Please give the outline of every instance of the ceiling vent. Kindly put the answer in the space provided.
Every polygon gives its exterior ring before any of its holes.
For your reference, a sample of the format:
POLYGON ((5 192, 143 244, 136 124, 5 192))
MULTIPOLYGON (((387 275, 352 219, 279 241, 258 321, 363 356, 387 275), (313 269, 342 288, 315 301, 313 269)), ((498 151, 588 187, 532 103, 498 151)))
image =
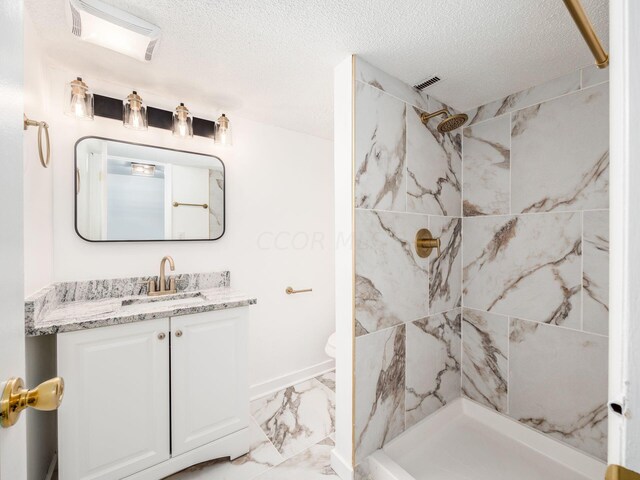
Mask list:
POLYGON ((436 76, 437 75, 433 75, 429 77, 428 77, 423 81, 413 86, 418 90, 421 91, 435 84, 436 83, 441 81, 440 77, 436 76))
POLYGON ((151 60, 160 38, 160 28, 148 22, 99 0, 67 0, 67 18, 72 34, 85 41, 125 54, 138 60, 147 62, 151 60))

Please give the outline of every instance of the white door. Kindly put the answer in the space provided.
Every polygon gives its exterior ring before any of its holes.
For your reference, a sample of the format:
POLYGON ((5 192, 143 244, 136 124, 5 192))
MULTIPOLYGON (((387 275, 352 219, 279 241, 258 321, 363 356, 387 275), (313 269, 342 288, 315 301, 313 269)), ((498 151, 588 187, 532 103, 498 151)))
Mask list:
POLYGON ((248 384, 246 376, 247 363, 248 307, 224 310, 171 318, 171 330, 172 452, 175 456, 239 430, 248 425, 248 384))
POLYGON ((89 479, 120 479, 166 460, 170 458, 169 405, 169 318, 58 334, 58 374, 66 379, 65 399, 58 413, 59 478, 66 480, 89 479))
POLYGON ((610 28, 611 152, 610 190, 611 194, 610 293, 610 360, 609 365, 610 389, 610 401, 620 405, 622 409, 622 414, 613 413, 609 414, 609 463, 623 466, 640 473, 640 276, 638 270, 640 261, 640 115, 640 2, 633 0, 610 0, 610 28))
MULTIPOLYGON (((1 0, 0 5, 0 90, 0 103, 2 110, 0 120, 0 220, 0 390, 9 377, 25 377, 24 303, 23 282, 23 154, 22 150, 23 138, 22 124, 23 108, 23 23, 22 0, 1 0)), ((24 412, 17 424, 10 428, 0 430, 0 480, 26 480, 26 424, 24 412)))

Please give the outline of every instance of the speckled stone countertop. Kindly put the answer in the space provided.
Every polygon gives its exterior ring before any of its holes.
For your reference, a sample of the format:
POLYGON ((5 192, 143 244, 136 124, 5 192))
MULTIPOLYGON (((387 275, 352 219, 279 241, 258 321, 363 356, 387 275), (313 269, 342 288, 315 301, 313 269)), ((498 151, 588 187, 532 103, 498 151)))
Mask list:
POLYGON ((39 336, 141 321, 172 316, 184 315, 252 305, 256 303, 256 299, 230 288, 229 271, 200 274, 187 274, 175 276, 178 293, 170 295, 155 297, 147 296, 147 282, 150 277, 141 277, 81 282, 67 282, 54 284, 27 298, 25 302, 25 330, 27 336, 39 336))

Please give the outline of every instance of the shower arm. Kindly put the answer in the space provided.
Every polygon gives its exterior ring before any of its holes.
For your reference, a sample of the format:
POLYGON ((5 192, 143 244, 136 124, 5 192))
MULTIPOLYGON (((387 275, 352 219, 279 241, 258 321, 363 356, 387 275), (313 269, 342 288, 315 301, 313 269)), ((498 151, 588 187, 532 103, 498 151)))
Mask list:
POLYGON ((423 123, 427 123, 431 118, 442 115, 448 115, 449 111, 445 108, 439 110, 432 113, 425 112, 421 114, 421 120, 423 123))

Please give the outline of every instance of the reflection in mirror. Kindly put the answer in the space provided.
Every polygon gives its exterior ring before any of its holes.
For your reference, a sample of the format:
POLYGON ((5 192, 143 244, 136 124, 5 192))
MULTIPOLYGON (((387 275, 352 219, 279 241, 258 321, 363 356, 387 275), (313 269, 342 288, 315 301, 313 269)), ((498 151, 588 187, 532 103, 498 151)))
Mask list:
POLYGON ((90 241, 211 240, 220 238, 224 232, 224 165, 218 157, 92 137, 80 139, 76 146, 76 231, 83 238, 90 241))

